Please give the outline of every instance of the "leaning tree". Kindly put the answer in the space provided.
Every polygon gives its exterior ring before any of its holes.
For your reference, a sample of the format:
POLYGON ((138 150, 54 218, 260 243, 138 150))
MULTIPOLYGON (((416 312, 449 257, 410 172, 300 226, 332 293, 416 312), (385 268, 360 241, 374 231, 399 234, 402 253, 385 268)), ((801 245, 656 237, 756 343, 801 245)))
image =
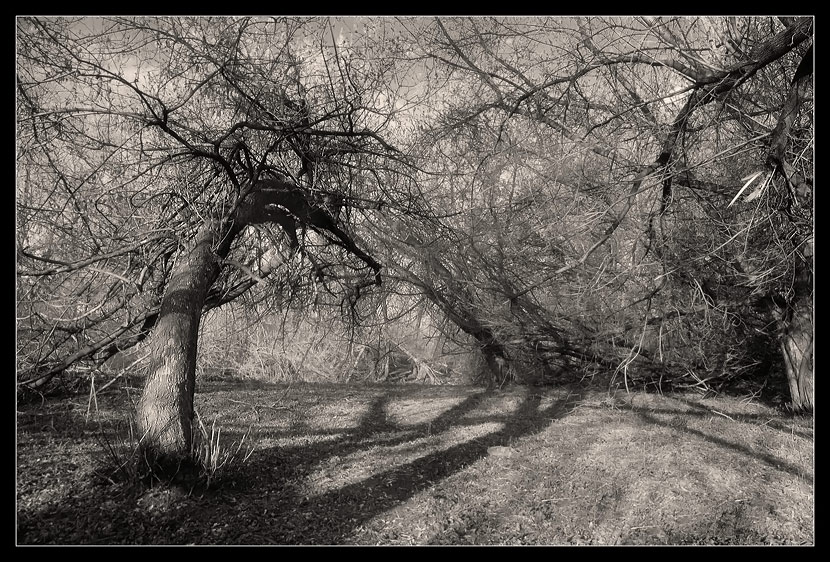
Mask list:
POLYGON ((812 208, 812 18, 619 17, 615 18, 445 18, 418 39, 422 55, 443 63, 460 87, 444 112, 443 139, 454 134, 459 150, 451 153, 456 170, 469 160, 468 190, 481 198, 459 211, 497 237, 484 252, 476 249, 482 237, 468 237, 462 252, 449 245, 444 270, 463 273, 453 297, 487 318, 483 323, 505 327, 523 323, 545 338, 510 338, 533 350, 547 349, 560 356, 574 352, 573 340, 586 342, 578 352, 582 359, 613 360, 625 379, 679 380, 706 390, 750 369, 767 369, 773 359, 767 351, 775 341, 789 382, 793 408, 813 408, 812 208), (515 259, 533 243, 527 232, 535 232, 541 242, 534 255, 548 254, 542 268, 538 259, 505 261, 502 250, 515 259), (533 208, 517 211, 527 225, 510 233, 511 204, 530 196, 533 208), (491 302, 511 303, 503 315, 475 303, 487 301, 469 291, 488 292, 491 302), (462 276, 474 259, 475 282, 462 276), (510 263, 509 271, 498 270, 499 263, 510 263))
POLYGON ((493 373, 540 371, 547 377, 587 362, 630 378, 679 374, 696 384, 770 360, 767 343, 778 342, 796 408, 812 408, 812 51, 813 21, 808 18, 593 18, 334 20, 309 18, 20 18, 17 23, 17 294, 19 382, 35 389, 79 361, 100 362, 142 341, 153 351, 137 418, 145 448, 160 456, 180 457, 190 448, 197 336, 202 313, 252 292, 272 295, 302 287, 340 302, 345 313, 358 315, 360 299, 385 280, 406 285, 475 342, 493 373))
POLYGON ((340 36, 344 25, 324 19, 234 18, 26 18, 18 20, 18 328, 21 383, 34 387, 82 358, 100 361, 145 339, 151 351, 146 384, 138 405, 137 420, 143 448, 160 461, 178 459, 190 452, 198 330, 202 313, 263 285, 277 291, 284 283, 267 284, 267 277, 306 276, 321 289, 340 296, 345 311, 352 310, 361 295, 382 282, 382 267, 360 235, 373 213, 428 213, 406 172, 408 159, 387 140, 397 100, 390 84, 395 67, 383 53, 383 36, 367 28, 362 44, 350 44, 340 36))

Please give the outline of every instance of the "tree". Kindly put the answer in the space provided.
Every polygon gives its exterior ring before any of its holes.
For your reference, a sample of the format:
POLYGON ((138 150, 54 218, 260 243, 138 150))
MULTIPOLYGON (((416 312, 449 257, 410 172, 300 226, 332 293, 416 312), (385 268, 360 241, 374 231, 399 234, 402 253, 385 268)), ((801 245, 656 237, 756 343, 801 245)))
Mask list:
MULTIPOLYGON (((32 356, 27 372, 29 384, 46 379, 80 358, 113 353, 148 337, 152 360, 137 416, 143 447, 161 463, 179 461, 191 447, 197 334, 203 311, 233 300, 262 281, 275 269, 300 261, 308 265, 318 284, 339 283, 346 306, 353 306, 363 291, 381 284, 381 266, 364 247, 358 232, 371 212, 414 212, 420 207, 418 192, 405 182, 406 158, 384 139, 396 101, 391 95, 379 103, 390 69, 368 40, 362 45, 345 45, 334 36, 335 23, 324 19, 126 18, 76 19, 21 19, 19 23, 18 115, 26 167, 38 173, 36 195, 20 194, 22 278, 55 280, 59 274, 75 280, 101 263, 125 267, 116 277, 125 297, 116 303, 108 292, 100 299, 108 314, 84 313, 76 332, 98 327, 108 334, 55 362, 32 356), (40 238, 29 217, 44 221, 44 232, 63 227, 62 239, 85 241, 57 258, 44 254, 40 238), (63 204, 59 218, 47 218, 46 201, 60 197, 76 206, 73 214, 63 204), (278 253, 266 257, 262 240, 272 240, 278 253), (56 262, 58 267, 38 268, 37 262, 56 262), (47 181, 57 186, 46 194, 47 181)), ((50 298, 30 296, 34 287, 22 287, 19 299, 33 310, 51 306, 50 298)))
POLYGON ((812 408, 812 51, 813 21, 809 18, 450 18, 441 19, 177 18, 20 18, 17 27, 18 204, 17 209, 19 380, 25 388, 37 388, 78 362, 98 363, 142 341, 153 351, 138 417, 146 448, 161 459, 182 457, 190 446, 198 327, 204 312, 248 295, 284 302, 291 295, 334 303, 355 322, 374 317, 383 298, 431 308, 481 352, 493 385, 507 379, 550 382, 603 369, 630 383, 711 389, 751 372, 763 374, 779 360, 788 376, 794 409, 812 408), (775 358, 767 351, 773 341, 782 352, 775 358))
MULTIPOLYGON (((578 154, 578 166, 559 165, 546 179, 548 191, 563 183, 571 189, 572 201, 592 199, 595 206, 586 213, 570 215, 584 227, 582 233, 559 231, 589 250, 583 257, 565 252, 568 276, 552 276, 541 283, 520 282, 518 294, 535 296, 544 292, 552 278, 569 287, 542 305, 542 316, 560 324, 555 331, 588 335, 605 359, 623 351, 618 367, 628 383, 628 375, 662 380, 684 375, 702 389, 760 362, 751 335, 778 319, 777 335, 766 331, 767 339, 780 339, 795 409, 812 408, 811 374, 812 132, 809 108, 813 23, 811 18, 450 18, 438 21, 423 43, 424 55, 443 62, 464 85, 446 113, 451 127, 464 128, 488 120, 499 125, 479 157, 482 164, 503 148, 515 130, 534 143, 539 126, 558 142, 562 155, 578 154), (591 303, 581 327, 567 326, 550 307, 561 306, 564 293, 584 295, 580 304, 591 303), (742 209, 737 192, 753 183, 747 176, 760 180, 747 200, 759 200, 760 208, 742 209), (756 312, 762 303, 770 303, 765 321, 756 312), (781 162, 784 153, 798 162, 797 167, 781 162), (598 215, 606 227, 590 230, 598 215), (611 261, 593 261, 603 254, 611 261), (636 359, 639 368, 627 370, 636 359)), ((572 319, 581 315, 573 309, 563 316, 572 319)), ((552 200, 554 217, 562 202, 552 200)), ((549 147, 535 155, 556 153, 549 147)))

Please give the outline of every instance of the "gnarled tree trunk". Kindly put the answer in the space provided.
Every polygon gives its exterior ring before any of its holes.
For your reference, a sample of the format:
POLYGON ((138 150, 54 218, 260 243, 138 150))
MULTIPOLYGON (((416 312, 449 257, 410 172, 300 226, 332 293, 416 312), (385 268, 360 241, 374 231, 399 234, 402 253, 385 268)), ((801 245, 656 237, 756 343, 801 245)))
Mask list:
POLYGON ((358 247, 351 238, 336 225, 333 218, 310 202, 307 194, 295 185, 286 182, 262 181, 248 194, 228 220, 214 219, 206 221, 189 245, 181 252, 165 292, 154 331, 150 337, 152 359, 144 390, 138 405, 137 418, 141 447, 156 464, 164 465, 184 459, 191 454, 193 430, 195 375, 199 326, 208 291, 219 276, 222 260, 227 257, 233 240, 248 225, 270 222, 278 224, 295 244, 297 222, 326 230, 338 237, 338 244, 362 260, 375 271, 375 282, 380 283, 380 265, 358 247))
MULTIPOLYGON (((796 251, 795 275, 792 289, 794 294, 784 308, 776 313, 779 326, 780 341, 791 397, 791 405, 795 411, 811 411, 814 405, 813 388, 813 263, 812 218, 799 224, 801 232, 800 256, 796 251), (807 226, 811 231, 805 233, 807 226)), ((788 97, 771 137, 767 166, 783 178, 802 201, 811 201, 813 189, 812 181, 802 177, 786 159, 786 149, 790 132, 801 107, 811 91, 813 70, 813 50, 812 45, 804 54, 792 80, 788 97)), ((810 205, 802 203, 808 210, 810 205)))
POLYGON ((219 233, 219 221, 208 221, 200 230, 188 248, 180 255, 165 292, 155 330, 150 337, 151 361, 143 393, 138 404, 137 419, 142 449, 151 453, 155 459, 178 460, 190 453, 192 442, 192 426, 198 332, 203 307, 208 290, 218 276, 220 269, 218 258, 213 249, 219 233))

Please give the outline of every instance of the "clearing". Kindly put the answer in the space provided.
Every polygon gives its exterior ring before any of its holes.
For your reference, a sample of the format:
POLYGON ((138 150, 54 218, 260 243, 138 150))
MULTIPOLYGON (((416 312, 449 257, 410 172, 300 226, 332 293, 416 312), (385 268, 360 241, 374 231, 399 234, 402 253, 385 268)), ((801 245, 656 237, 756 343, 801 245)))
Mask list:
POLYGON ((219 445, 239 450, 233 462, 219 470, 209 488, 196 490, 159 486, 148 490, 108 482, 103 467, 112 461, 107 444, 119 451, 129 446, 128 420, 136 389, 113 390, 97 396, 97 405, 82 397, 17 407, 17 544, 456 544, 814 544, 814 429, 812 416, 793 416, 750 399, 608 392, 577 385, 561 388, 514 388, 492 392, 465 386, 279 384, 233 381, 201 382, 195 401, 205 427, 220 430, 219 445))

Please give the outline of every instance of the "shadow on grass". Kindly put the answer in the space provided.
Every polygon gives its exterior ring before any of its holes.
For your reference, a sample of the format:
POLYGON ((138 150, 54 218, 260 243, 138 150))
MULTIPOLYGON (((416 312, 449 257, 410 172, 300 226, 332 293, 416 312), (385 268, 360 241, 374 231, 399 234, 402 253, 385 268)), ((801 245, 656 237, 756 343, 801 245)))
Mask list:
POLYGON ((281 474, 287 483, 301 481, 326 458, 347 455, 379 445, 388 447, 409 442, 429 432, 436 434, 486 422, 498 422, 503 424, 502 428, 471 440, 422 456, 408 463, 394 466, 354 483, 344 485, 317 496, 305 497, 300 490, 276 498, 269 509, 292 514, 288 517, 276 517, 281 523, 257 530, 256 537, 263 542, 282 544, 339 544, 346 541, 350 533, 376 516, 404 503, 418 493, 445 479, 486 456, 488 448, 495 446, 508 446, 516 439, 538 433, 573 409, 578 397, 571 395, 540 409, 542 392, 529 389, 516 410, 506 414, 470 416, 490 393, 479 393, 468 397, 430 421, 401 428, 387 420, 386 411, 389 395, 381 396, 374 400, 358 426, 344 434, 343 439, 310 447, 276 448, 259 452, 249 462, 253 471, 258 472, 257 467, 272 467, 275 462, 286 462, 288 473, 281 474))
POLYGON ((34 443, 44 443, 65 439, 80 439, 91 435, 105 437, 124 434, 133 419, 129 414, 132 410, 102 404, 102 409, 119 412, 105 417, 99 416, 96 409, 79 403, 51 401, 42 406, 26 407, 18 410, 16 420, 18 439, 22 436, 34 443))
MULTIPOLYGON (((741 413, 734 415, 734 420, 740 422, 757 422, 763 420, 763 425, 767 426, 786 433, 790 433, 802 438, 811 439, 814 435, 804 430, 796 430, 794 422, 797 418, 806 419, 811 414, 790 414, 792 425, 788 425, 779 420, 773 419, 766 415, 741 413)), ((687 405, 697 411, 698 415, 710 415, 715 416, 724 414, 700 402, 685 398, 681 395, 672 395, 671 398, 677 401, 687 405)))
POLYGON ((102 501, 100 496, 78 495, 31 513, 18 513, 18 539, 20 543, 44 542, 62 544, 85 543, 170 544, 341 544, 348 541, 350 535, 374 517, 398 506, 413 496, 486 456, 489 446, 508 446, 517 439, 538 433, 576 407, 579 395, 567 394, 542 408, 543 391, 525 389, 518 408, 508 413, 474 415, 476 410, 491 393, 480 392, 470 395, 429 422, 400 427, 389 421, 385 409, 395 392, 377 396, 356 428, 344 430, 338 438, 305 446, 275 447, 257 451, 215 490, 200 496, 178 497, 174 509, 152 511, 138 506, 139 498, 127 495, 102 501), (425 435, 457 430, 485 422, 499 422, 501 429, 420 457, 410 462, 389 467, 355 482, 343 485, 319 495, 309 497, 303 487, 307 479, 324 461, 333 462, 330 471, 337 471, 336 458, 381 446, 386 447, 407 443, 425 435))
MULTIPOLYGON (((658 418, 658 414, 669 414, 675 416, 714 417, 727 415, 714 409, 679 395, 666 395, 667 398, 691 407, 693 411, 683 411, 637 406, 624 402, 624 408, 635 413, 644 421, 651 424, 668 428, 701 438, 714 444, 721 448, 728 449, 758 460, 778 470, 800 477, 806 477, 812 479, 813 475, 800 467, 784 460, 772 454, 757 450, 745 445, 733 442, 717 435, 685 426, 679 427, 670 421, 658 418)), ((766 417, 754 414, 739 414, 734 418, 728 417, 735 423, 748 424, 755 427, 761 426, 757 422, 766 417)), ((788 433, 792 432, 800 437, 807 439, 813 437, 804 432, 797 432, 778 422, 764 423, 779 431, 788 433)))

